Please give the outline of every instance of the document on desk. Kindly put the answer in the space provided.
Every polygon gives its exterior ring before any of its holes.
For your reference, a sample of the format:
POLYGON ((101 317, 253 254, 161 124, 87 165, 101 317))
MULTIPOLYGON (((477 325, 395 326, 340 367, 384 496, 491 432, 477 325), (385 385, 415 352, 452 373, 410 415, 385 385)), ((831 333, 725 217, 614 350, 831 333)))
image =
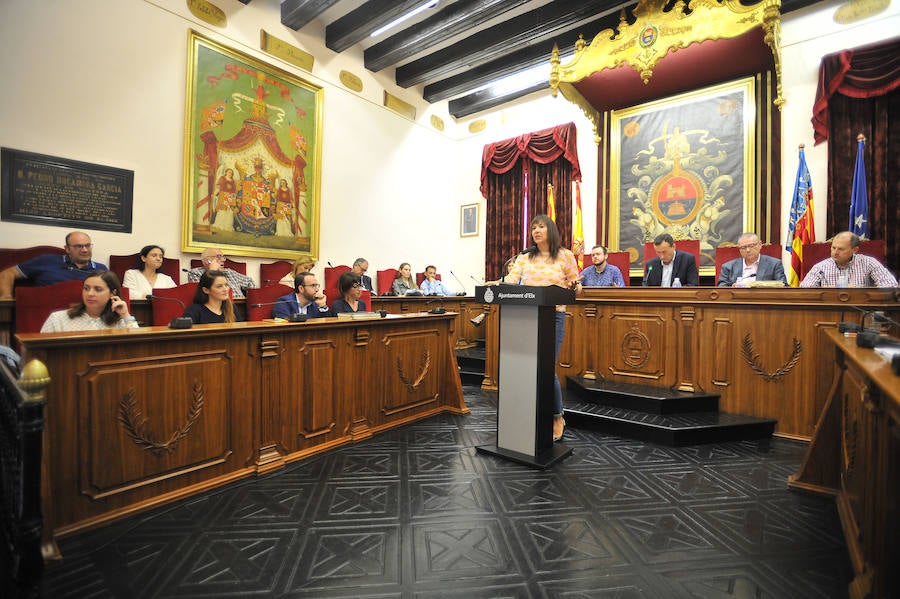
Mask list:
POLYGON ((900 354, 900 347, 875 347, 874 350, 875 352, 884 358, 889 362, 892 360, 893 356, 900 354))

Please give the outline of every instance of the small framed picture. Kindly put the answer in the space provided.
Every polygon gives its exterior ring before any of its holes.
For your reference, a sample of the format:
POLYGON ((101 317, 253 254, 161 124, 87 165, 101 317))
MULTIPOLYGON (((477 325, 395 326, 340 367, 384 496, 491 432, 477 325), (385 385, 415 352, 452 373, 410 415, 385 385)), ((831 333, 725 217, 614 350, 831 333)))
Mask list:
POLYGON ((460 221, 460 237, 478 236, 479 220, 479 204, 475 203, 461 206, 460 221))

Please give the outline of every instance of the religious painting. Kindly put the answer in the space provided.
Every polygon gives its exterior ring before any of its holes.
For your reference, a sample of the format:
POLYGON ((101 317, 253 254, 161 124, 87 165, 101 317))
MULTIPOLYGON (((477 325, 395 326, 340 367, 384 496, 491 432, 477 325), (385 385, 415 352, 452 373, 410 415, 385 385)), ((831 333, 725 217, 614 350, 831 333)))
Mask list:
POLYGON ((611 183, 610 246, 629 252, 633 275, 642 273, 644 243, 663 233, 670 233, 675 240, 698 239, 701 247, 700 274, 714 274, 716 248, 721 244, 732 245, 743 231, 752 229, 755 218, 756 192, 754 79, 747 78, 625 109, 611 112, 611 183))
POLYGON ((460 221, 460 237, 478 236, 479 214, 479 204, 475 203, 461 206, 460 221))
POLYGON ((305 254, 315 259, 318 253, 319 237, 321 170, 321 138, 323 90, 295 76, 190 31, 189 38, 183 205, 183 251, 200 252, 207 247, 221 248, 230 255, 292 259, 305 254))

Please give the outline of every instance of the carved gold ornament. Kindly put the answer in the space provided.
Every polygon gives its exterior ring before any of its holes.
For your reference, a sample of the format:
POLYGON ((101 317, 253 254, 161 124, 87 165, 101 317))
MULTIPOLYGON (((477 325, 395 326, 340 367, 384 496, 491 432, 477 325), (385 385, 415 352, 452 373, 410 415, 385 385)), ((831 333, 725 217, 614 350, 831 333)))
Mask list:
POLYGON ((768 372, 762 366, 759 352, 755 349, 751 335, 749 333, 743 338, 741 349, 741 353, 748 366, 758 375, 768 382, 779 380, 790 372, 796 365, 802 353, 802 344, 797 338, 793 338, 793 350, 791 355, 787 362, 774 371, 768 372))
POLYGON ((203 406, 203 398, 202 385, 196 381, 193 388, 193 398, 184 425, 179 429, 173 432, 165 442, 157 441, 153 432, 149 430, 148 419, 144 417, 137 403, 135 389, 131 388, 121 401, 119 408, 119 420, 134 443, 157 456, 174 451, 179 440, 185 437, 200 416, 203 406))

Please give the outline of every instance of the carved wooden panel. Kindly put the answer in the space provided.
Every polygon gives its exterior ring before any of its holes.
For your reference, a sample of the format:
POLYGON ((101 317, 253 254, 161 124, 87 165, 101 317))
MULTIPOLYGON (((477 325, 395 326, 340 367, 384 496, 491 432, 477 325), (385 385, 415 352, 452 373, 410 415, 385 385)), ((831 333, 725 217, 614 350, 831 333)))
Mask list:
POLYGON ((91 497, 97 498, 189 473, 223 462, 232 451, 231 423, 232 381, 230 374, 231 361, 225 352, 217 351, 132 360, 93 361, 84 372, 78 373, 78 444, 81 462, 89 466, 80 470, 82 491, 91 497))
POLYGON ((669 331, 671 327, 663 315, 651 313, 646 311, 624 312, 616 310, 610 313, 607 320, 605 343, 601 342, 601 354, 604 365, 603 370, 610 374, 623 377, 623 381, 642 383, 662 380, 666 373, 667 356, 666 347, 673 343, 669 331))
POLYGON ((437 366, 444 357, 437 330, 420 330, 397 332, 386 334, 382 340, 385 357, 381 362, 384 369, 382 381, 383 394, 381 408, 381 415, 388 419, 392 417, 401 416, 410 409, 435 402, 438 396, 437 366))

